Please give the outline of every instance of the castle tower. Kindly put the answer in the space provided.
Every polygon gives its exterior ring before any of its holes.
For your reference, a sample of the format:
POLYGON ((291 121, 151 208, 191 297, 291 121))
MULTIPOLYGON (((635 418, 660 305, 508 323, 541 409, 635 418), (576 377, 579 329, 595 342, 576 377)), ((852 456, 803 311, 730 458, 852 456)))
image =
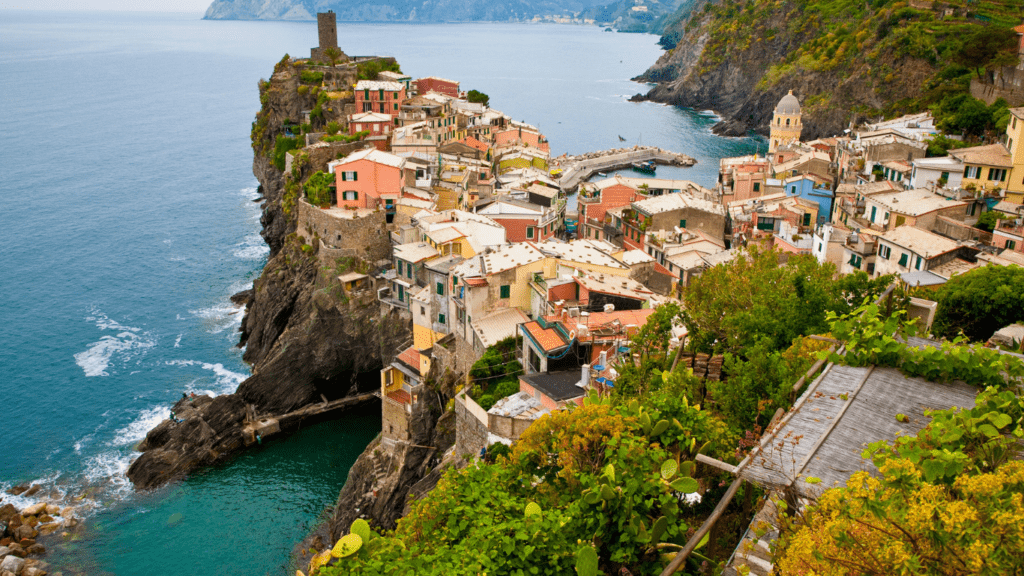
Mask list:
POLYGON ((326 54, 326 50, 332 48, 339 49, 336 20, 336 15, 332 10, 325 13, 318 13, 317 18, 319 46, 311 49, 311 59, 315 61, 325 62, 329 60, 326 54))
POLYGON ((769 153, 774 152, 781 146, 793 142, 799 142, 802 130, 800 103, 790 89, 788 94, 781 99, 775 109, 770 127, 770 140, 769 153))
POLYGON ((332 10, 325 13, 318 13, 317 15, 319 42, 319 48, 322 50, 328 48, 338 48, 336 20, 336 15, 332 10))

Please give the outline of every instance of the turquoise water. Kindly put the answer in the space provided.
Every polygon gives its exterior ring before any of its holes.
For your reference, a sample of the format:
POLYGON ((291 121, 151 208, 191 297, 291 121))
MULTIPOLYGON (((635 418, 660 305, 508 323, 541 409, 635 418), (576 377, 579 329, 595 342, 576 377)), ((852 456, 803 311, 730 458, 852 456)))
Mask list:
MULTIPOLYGON (((280 574, 293 547, 335 499, 352 460, 379 430, 379 414, 355 414, 250 452, 225 465, 150 494, 136 494, 124 477, 135 443, 167 414, 168 406, 186 390, 219 394, 232 391, 249 373, 235 345, 241 314, 227 298, 252 283, 265 261, 248 134, 259 104, 256 86, 285 52, 305 56, 317 37, 312 23, 205 22, 192 15, 0 11, 0 71, 2 75, 0 219, 0 407, 0 491, 22 482, 39 482, 53 495, 77 506, 88 521, 83 537, 69 548, 56 549, 47 560, 92 574, 280 574)), ((702 162, 680 175, 708 186, 716 180, 718 157, 753 151, 754 141, 712 137, 709 115, 625 99, 644 88, 630 81, 661 54, 654 36, 603 33, 598 28, 549 25, 471 24, 463 25, 342 25, 339 42, 349 54, 396 55, 407 74, 449 76, 490 95, 496 107, 540 127, 550 138, 554 155, 619 146, 618 136, 691 154, 702 162)))

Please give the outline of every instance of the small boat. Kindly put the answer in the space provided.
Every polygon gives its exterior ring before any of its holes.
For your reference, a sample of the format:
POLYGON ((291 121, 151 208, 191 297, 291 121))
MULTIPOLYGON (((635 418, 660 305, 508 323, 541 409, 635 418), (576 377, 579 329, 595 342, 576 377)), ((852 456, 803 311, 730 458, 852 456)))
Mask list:
POLYGON ((656 170, 656 163, 653 161, 645 161, 643 162, 633 162, 631 166, 633 171, 649 174, 655 174, 656 170))

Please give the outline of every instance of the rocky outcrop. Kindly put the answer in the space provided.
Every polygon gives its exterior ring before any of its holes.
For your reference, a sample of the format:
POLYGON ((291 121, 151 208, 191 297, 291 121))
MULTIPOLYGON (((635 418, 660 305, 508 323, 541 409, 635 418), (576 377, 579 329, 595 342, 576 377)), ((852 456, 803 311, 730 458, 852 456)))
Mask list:
POLYGON ((346 534, 351 523, 358 518, 366 518, 382 529, 393 529, 397 520, 407 513, 412 502, 429 492, 440 478, 440 465, 445 454, 454 444, 454 412, 448 412, 438 419, 441 409, 434 400, 425 402, 426 406, 414 413, 410 423, 411 442, 397 444, 391 447, 382 446, 379 438, 369 445, 350 470, 346 483, 338 498, 329 526, 331 543, 346 534))
MULTIPOLYGON (((45 576, 50 566, 39 558, 48 552, 42 541, 57 533, 65 539, 71 537, 73 531, 81 525, 74 515, 75 509, 71 507, 62 508, 53 502, 41 502, 24 507, 20 512, 13 504, 0 504, 0 574, 5 575, 9 573, 15 576, 45 576)), ((25 493, 30 487, 20 487, 10 492, 25 493)))
POLYGON ((646 94, 634 96, 633 101, 649 100, 702 110, 711 108, 724 119, 712 129, 720 135, 741 136, 753 132, 767 135, 774 108, 790 89, 798 96, 803 106, 803 140, 809 140, 841 133, 850 123, 862 120, 854 110, 882 110, 894 102, 918 96, 936 69, 923 60, 909 57, 893 58, 886 62, 887 74, 882 76, 877 67, 856 60, 842 68, 803 69, 799 63, 788 64, 791 55, 818 33, 818 28, 793 24, 799 11, 788 12, 786 3, 768 8, 765 14, 758 16, 756 29, 740 26, 746 37, 723 31, 723 20, 714 18, 714 11, 694 11, 692 16, 683 19, 666 31, 662 42, 670 48, 649 70, 633 80, 656 84, 646 94))
MULTIPOLYGON (((408 323, 397 319, 394 312, 383 313, 374 299, 357 301, 339 296, 337 273, 319 257, 319 240, 296 235, 294 199, 288 200, 289 189, 298 194, 302 187, 288 178, 302 179, 318 167, 307 163, 286 177, 272 162, 275 141, 283 134, 285 121, 301 118, 301 110, 313 108, 317 97, 299 89, 299 72, 286 60, 278 64, 271 80, 260 84, 262 106, 253 129, 254 169, 263 198, 262 233, 272 252, 253 289, 235 296, 247 306, 241 329, 240 345, 247 346, 243 357, 252 367, 252 376, 243 381, 235 393, 213 398, 181 399, 168 413, 169 418, 154 428, 137 448, 143 452, 126 473, 138 489, 147 489, 184 476, 198 468, 221 463, 253 441, 246 427, 255 421, 275 419, 311 405, 359 394, 358 374, 378 371, 398 346, 410 338, 408 323)), ((381 246, 371 246, 366 256, 390 255, 389 235, 379 235, 381 246)))

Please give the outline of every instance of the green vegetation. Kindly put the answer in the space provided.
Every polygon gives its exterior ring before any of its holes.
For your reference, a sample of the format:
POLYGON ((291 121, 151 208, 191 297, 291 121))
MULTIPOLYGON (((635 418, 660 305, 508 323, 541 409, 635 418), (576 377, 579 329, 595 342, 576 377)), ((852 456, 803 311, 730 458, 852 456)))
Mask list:
POLYGON ((487 94, 480 92, 476 90, 470 90, 467 94, 467 100, 472 103, 481 103, 486 106, 489 104, 489 97, 487 94))
POLYGON ((291 151, 302 147, 302 137, 287 137, 279 134, 276 139, 275 145, 273 151, 273 162, 275 167, 281 171, 285 171, 286 159, 286 154, 291 151))
POLYGON ((938 306, 933 331, 938 335, 951 338, 962 332, 970 341, 981 342, 988 340, 996 330, 1024 319, 1024 269, 1014 266, 986 266, 955 276, 940 289, 935 296, 938 306))
POLYGON ((327 125, 325 130, 327 134, 331 135, 335 135, 339 132, 341 128, 337 121, 330 121, 327 125))
POLYGON ((310 70, 303 70, 300 74, 300 79, 303 84, 318 85, 322 83, 324 77, 324 73, 310 70))
POLYGON ((981 214, 975 227, 988 232, 992 232, 998 224, 999 221, 1005 219, 1012 219, 1013 217, 998 211, 989 211, 981 214))
MULTIPOLYGON (((680 27, 692 31, 698 27, 710 34, 696 71, 703 75, 723 63, 748 61, 751 54, 783 53, 764 73, 757 89, 765 91, 777 85, 793 85, 810 73, 827 73, 833 86, 836 82, 859 89, 801 95, 805 98, 823 96, 817 106, 870 106, 859 111, 875 116, 882 114, 889 116, 925 110, 937 104, 944 110, 955 110, 958 104, 951 98, 967 97, 971 76, 983 77, 985 69, 1016 63, 1016 34, 1010 29, 1024 18, 1024 2, 979 3, 968 0, 936 3, 933 10, 914 9, 901 0, 802 0, 794 4, 773 0, 727 0, 706 4, 680 27), (888 104, 881 110, 869 107, 878 100, 888 104), (944 16, 942 9, 948 6, 953 14, 944 16)), ((979 106, 971 102, 963 118, 949 120, 949 130, 965 126, 978 136, 981 124, 998 127, 999 122, 985 122, 979 106)))
POLYGON ((330 185, 334 183, 334 175, 318 171, 305 182, 304 189, 306 196, 312 205, 320 207, 326 207, 330 205, 330 185))
MULTIPOLYGON (((842 316, 829 313, 833 337, 847 343, 844 355, 833 353, 828 357, 829 361, 852 366, 874 365, 895 367, 908 376, 940 382, 962 381, 975 385, 1005 388, 1008 380, 1014 386, 1019 385, 1024 377, 1024 364, 1019 359, 979 345, 968 345, 966 338, 959 336, 950 341, 943 342, 939 348, 928 346, 918 348, 906 345, 901 339, 914 335, 915 325, 904 321, 905 312, 900 311, 883 318, 877 305, 871 303, 842 316)), ((979 270, 994 269, 1018 270, 1024 279, 1024 271, 1016 267, 987 267, 979 270)), ((1006 286, 1007 291, 1014 290, 1011 284, 1006 286)), ((1021 307, 1010 313, 1020 314, 1021 307)), ((990 311, 981 313, 990 317, 990 311)), ((960 289, 961 295, 968 290, 960 289)))
POLYGON ((797 337, 828 332, 826 313, 831 312, 844 313, 854 306, 881 293, 893 280, 893 276, 884 276, 870 281, 864 272, 837 278, 835 265, 820 263, 811 255, 790 255, 785 264, 781 264, 782 252, 760 248, 755 245, 729 263, 712 268, 691 282, 682 296, 686 307, 682 317, 689 331, 690 346, 697 351, 740 354, 761 345, 763 350, 778 351, 787 349, 797 337), (766 346, 760 343, 766 337, 769 341, 766 346))
POLYGON ((338 134, 331 136, 326 136, 322 138, 322 141, 327 142, 353 142, 365 139, 369 135, 369 131, 364 130, 351 135, 345 134, 338 134))
MULTIPOLYGON (((705 498, 714 498, 721 474, 695 466, 693 459, 699 451, 726 458, 730 451, 724 425, 710 414, 687 402, 679 390, 666 388, 645 398, 628 402, 590 396, 582 406, 546 415, 529 428, 506 456, 498 456, 493 464, 477 462, 462 470, 448 470, 435 489, 411 509, 392 534, 370 536, 357 550, 315 574, 597 574, 598 568, 606 573, 657 574, 667 563, 661 552, 678 550, 687 539, 689 526, 698 524, 711 506, 691 507, 684 496, 706 488, 705 498)), ((706 544, 692 557, 691 570, 696 568, 710 546, 706 544)), ((347 537, 346 551, 356 539, 347 537)))
POLYGON ((942 157, 947 155, 949 150, 953 150, 971 146, 968 142, 961 140, 955 140, 947 137, 941 134, 939 134, 928 140, 927 157, 942 157))
POLYGON ((340 61, 343 56, 343 52, 339 48, 335 47, 330 47, 324 50, 324 54, 329 60, 332 67, 336 65, 340 61))
POLYGON ((383 60, 379 59, 361 63, 357 65, 358 80, 377 80, 380 72, 388 71, 397 73, 401 73, 401 69, 397 62, 390 60, 383 60))
POLYGON ((516 352, 522 341, 521 337, 509 337, 488 348, 482 356, 471 367, 470 374, 472 385, 469 394, 484 410, 488 410, 499 400, 519 391, 519 377, 523 372, 523 366, 516 360, 516 352))

